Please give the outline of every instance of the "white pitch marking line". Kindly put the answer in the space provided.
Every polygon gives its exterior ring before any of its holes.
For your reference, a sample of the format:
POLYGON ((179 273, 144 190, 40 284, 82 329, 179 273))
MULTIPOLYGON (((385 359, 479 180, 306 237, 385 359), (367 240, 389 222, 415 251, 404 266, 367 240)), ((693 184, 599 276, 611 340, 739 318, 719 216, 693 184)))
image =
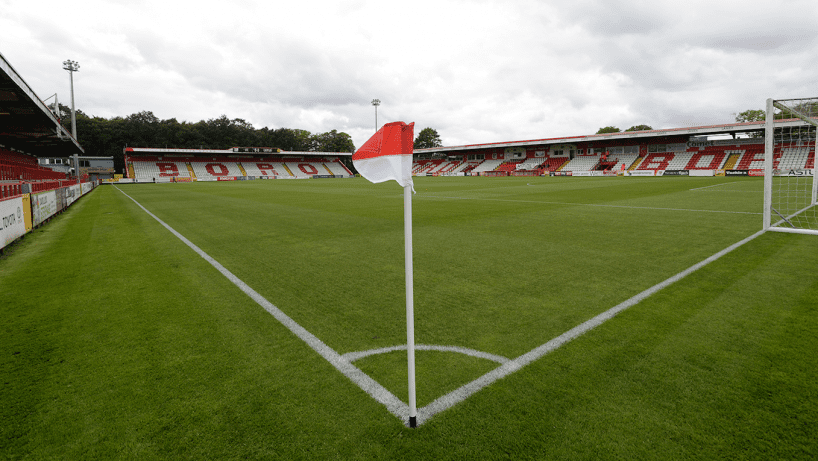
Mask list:
POLYGON ((461 200, 477 200, 522 203, 542 204, 565 205, 618 208, 637 209, 671 211, 697 212, 710 213, 740 214, 759 215, 764 214, 757 212, 746 212, 718 210, 683 209, 660 207, 649 207, 635 206, 600 204, 575 203, 569 202, 535 201, 506 199, 498 199, 470 197, 429 196, 417 195, 417 198, 435 198, 461 200))
POLYGON ((388 411, 403 421, 408 421, 409 413, 408 405, 401 401, 380 384, 309 332, 237 277, 209 255, 172 228, 134 199, 115 186, 118 190, 208 262, 246 294, 278 320, 282 324, 340 371, 374 399, 384 405, 388 411))
MULTIPOLYGON (((478 358, 490 360, 501 364, 505 364, 511 360, 509 358, 472 349, 455 346, 419 345, 415 345, 415 350, 431 351, 452 352, 459 353, 478 358)), ((346 353, 342 357, 352 362, 368 356, 405 350, 408 350, 406 345, 393 346, 363 351, 359 351, 346 353)))
POLYGON ((732 181, 730 182, 729 182, 718 184, 707 186, 689 189, 689 190, 693 191, 694 190, 709 189, 707 188, 717 187, 729 184, 731 184, 739 182, 740 181, 732 181))
POLYGON ((475 380, 436 400, 422 408, 418 409, 417 424, 419 425, 436 414, 448 409, 477 392, 483 388, 537 360, 547 354, 609 320, 621 312, 701 268, 760 236, 766 232, 762 230, 736 243, 681 272, 613 307, 534 349, 504 364, 475 380))

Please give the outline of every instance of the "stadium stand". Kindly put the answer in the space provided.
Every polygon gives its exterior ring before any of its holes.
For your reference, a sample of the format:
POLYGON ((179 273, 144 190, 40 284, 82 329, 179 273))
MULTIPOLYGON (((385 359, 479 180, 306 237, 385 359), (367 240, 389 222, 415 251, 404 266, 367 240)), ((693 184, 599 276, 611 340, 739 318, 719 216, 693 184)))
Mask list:
POLYGON ((615 164, 611 170, 617 171, 621 171, 621 170, 630 168, 638 158, 638 154, 622 154, 618 156, 615 164))
POLYGON ((20 181, 30 181, 66 179, 66 174, 62 173, 40 166, 35 157, 15 152, 0 148, 0 180, 7 181, 11 180, 20 181))
POLYGON ((539 167, 545 170, 552 171, 556 171, 564 164, 569 160, 567 157, 553 157, 547 156, 542 162, 539 167))
POLYGON ((284 164, 287 170, 296 178, 308 178, 317 175, 324 175, 331 174, 319 164, 317 164, 306 162, 285 162, 284 164))
POLYGON ((589 171, 593 170, 600 161, 600 157, 597 155, 580 155, 582 156, 577 156, 562 168, 562 171, 589 171))
POLYGON ((707 152, 699 151, 691 154, 689 159, 682 169, 693 170, 703 169, 702 170, 710 169, 714 170, 722 168, 728 156, 729 155, 723 150, 719 152, 707 152))
POLYGON ((413 174, 418 175, 424 175, 431 172, 435 169, 440 167, 440 165, 445 161, 441 159, 437 159, 433 160, 421 160, 417 162, 413 162, 413 174))
POLYGON ((279 176, 278 170, 284 168, 274 165, 274 162, 244 161, 240 163, 248 176, 263 177, 268 177, 279 176))
POLYGON ((243 176, 241 171, 237 163, 229 159, 217 158, 212 161, 193 161, 189 162, 197 179, 217 179, 221 177, 236 177, 243 176))
POLYGON ((477 161, 468 161, 463 164, 462 168, 463 169, 459 168, 459 172, 465 174, 469 174, 476 168, 481 164, 485 161, 484 160, 481 160, 477 161))
POLYGON ((814 146, 798 145, 794 144, 790 144, 785 147, 781 146, 781 156, 777 168, 784 170, 795 169, 814 168, 814 146))
POLYGON ((142 181, 151 181, 155 179, 166 178, 189 178, 190 174, 186 162, 171 161, 151 160, 143 159, 145 160, 133 160, 134 173, 137 180, 142 181))
MULTIPOLYGON (((764 168, 764 148, 759 149, 749 149, 742 152, 738 151, 741 155, 735 169, 739 170, 762 169, 764 168)), ((774 167, 778 164, 781 154, 774 150, 774 167)))
POLYGON ((495 167, 494 171, 502 171, 509 172, 514 171, 516 170, 518 165, 523 161, 519 160, 510 160, 512 161, 508 161, 504 162, 496 168, 495 167))
POLYGON ((456 169, 464 163, 462 160, 450 160, 442 162, 437 166, 430 171, 433 175, 437 175, 449 173, 456 169))
POLYGON ((649 154, 640 164, 636 169, 639 170, 664 170, 668 169, 668 166, 675 156, 675 154, 671 152, 664 152, 658 153, 649 154))
POLYGON ((331 174, 338 176, 348 176, 352 173, 339 161, 329 161, 322 164, 330 170, 331 174))
POLYGON ((494 170, 506 161, 502 159, 488 159, 490 160, 485 160, 480 164, 471 170, 472 173, 480 173, 494 170))

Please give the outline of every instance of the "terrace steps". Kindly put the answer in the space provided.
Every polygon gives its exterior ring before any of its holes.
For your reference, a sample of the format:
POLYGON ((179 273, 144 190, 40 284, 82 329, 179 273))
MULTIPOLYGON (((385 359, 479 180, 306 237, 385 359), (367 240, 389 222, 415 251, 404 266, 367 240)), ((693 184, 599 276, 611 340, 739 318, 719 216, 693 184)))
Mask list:
POLYGON ((734 153, 730 154, 724 165, 723 169, 726 170, 730 170, 734 168, 740 156, 741 155, 737 153, 734 153))

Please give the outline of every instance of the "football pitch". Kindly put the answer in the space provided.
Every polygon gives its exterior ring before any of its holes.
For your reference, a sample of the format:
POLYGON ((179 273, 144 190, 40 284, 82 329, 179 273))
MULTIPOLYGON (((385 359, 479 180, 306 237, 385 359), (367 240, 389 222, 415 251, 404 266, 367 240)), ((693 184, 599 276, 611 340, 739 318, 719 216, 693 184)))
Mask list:
POLYGON ((812 236, 761 232, 762 178, 525 178, 417 178, 413 200, 415 329, 419 428, 405 428, 407 390, 402 189, 393 182, 375 185, 361 179, 125 185, 100 187, 42 228, 33 231, 0 259, 3 305, 0 453, 12 459, 814 459, 818 454, 818 239, 812 236))

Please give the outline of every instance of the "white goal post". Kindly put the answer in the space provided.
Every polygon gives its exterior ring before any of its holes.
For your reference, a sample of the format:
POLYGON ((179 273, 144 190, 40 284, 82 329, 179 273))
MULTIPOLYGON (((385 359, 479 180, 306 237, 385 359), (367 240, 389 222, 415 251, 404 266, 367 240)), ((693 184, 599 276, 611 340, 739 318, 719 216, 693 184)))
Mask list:
POLYGON ((815 174, 815 154, 818 149, 815 130, 818 125, 818 97, 781 100, 768 99, 766 109, 763 229, 773 231, 812 234, 818 235, 818 179, 815 174))

